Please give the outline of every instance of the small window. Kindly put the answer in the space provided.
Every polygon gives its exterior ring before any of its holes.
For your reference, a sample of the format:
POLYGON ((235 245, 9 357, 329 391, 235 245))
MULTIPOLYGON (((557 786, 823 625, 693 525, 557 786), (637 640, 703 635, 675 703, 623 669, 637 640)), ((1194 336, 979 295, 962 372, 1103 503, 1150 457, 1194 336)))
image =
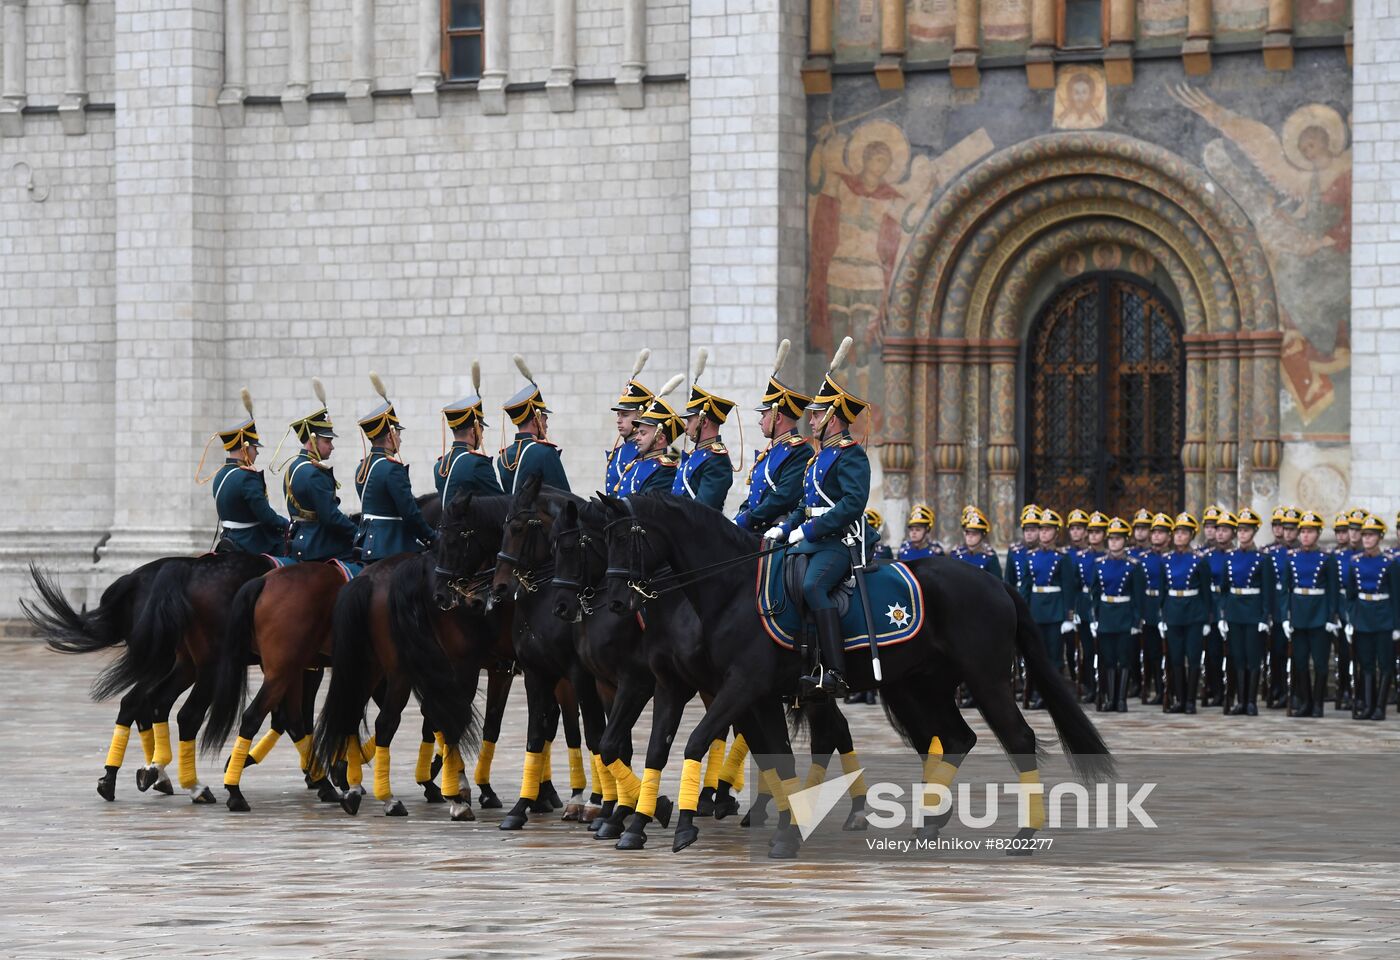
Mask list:
POLYGON ((1106 15, 1107 9, 1102 0, 1060 0, 1058 7, 1059 18, 1058 27, 1058 46, 1062 49, 1098 49, 1104 47, 1107 30, 1106 15))
POLYGON ((442 70, 447 81, 475 80, 481 77, 484 65, 483 46, 483 0, 442 0, 443 41, 442 46, 442 70))

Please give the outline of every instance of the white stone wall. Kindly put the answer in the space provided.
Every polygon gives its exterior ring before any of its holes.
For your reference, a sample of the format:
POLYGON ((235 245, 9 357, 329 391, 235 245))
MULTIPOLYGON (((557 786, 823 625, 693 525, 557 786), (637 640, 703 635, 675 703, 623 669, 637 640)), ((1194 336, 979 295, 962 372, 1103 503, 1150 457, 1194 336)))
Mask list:
POLYGON ((1396 397, 1400 395, 1400 238, 1400 85, 1400 0, 1357 0, 1355 8, 1355 44, 1353 108, 1353 182, 1351 442, 1352 452, 1352 489, 1357 503, 1367 508, 1386 511, 1387 523, 1394 522, 1396 481, 1400 476, 1400 437, 1395 424, 1396 397))

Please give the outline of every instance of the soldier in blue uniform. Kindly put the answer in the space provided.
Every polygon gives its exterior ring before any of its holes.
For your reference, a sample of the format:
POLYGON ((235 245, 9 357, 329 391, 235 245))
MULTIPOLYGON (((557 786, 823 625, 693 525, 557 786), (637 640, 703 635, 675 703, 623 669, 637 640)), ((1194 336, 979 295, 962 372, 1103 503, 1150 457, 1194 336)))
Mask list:
POLYGON ((704 368, 706 353, 702 348, 684 415, 684 432, 694 445, 693 450, 683 454, 673 482, 672 492, 721 511, 733 481, 734 469, 728 452, 719 435, 720 426, 725 423, 736 403, 699 387, 697 382, 704 368))
POLYGON ((1142 671, 1141 701, 1143 705, 1167 705, 1164 659, 1166 650, 1166 636, 1156 627, 1161 621, 1162 585, 1164 581, 1166 557, 1169 552, 1173 518, 1164 513, 1157 513, 1150 520, 1148 549, 1137 558, 1142 562, 1145 581, 1144 621, 1146 625, 1139 637, 1142 671))
POLYGON ((327 461, 333 451, 336 435, 327 409, 324 389, 319 379, 313 378, 313 389, 320 404, 318 409, 291 424, 289 428, 302 444, 302 449, 287 467, 283 484, 288 511, 292 521, 290 554, 302 563, 352 558, 357 527, 340 509, 333 469, 327 461))
POLYGON ((442 408, 446 424, 453 434, 453 444, 435 464, 434 479, 444 510, 456 499, 471 494, 498 495, 502 493, 490 457, 480 450, 484 432, 489 426, 485 421, 480 391, 479 364, 474 361, 472 367, 474 394, 442 408))
POLYGON ((818 635, 821 663, 817 672, 803 678, 802 687, 809 692, 819 689, 833 698, 848 693, 844 677, 844 647, 839 614, 830 593, 851 574, 850 551, 843 539, 855 528, 858 535, 870 494, 870 464, 865 450, 850 436, 850 426, 869 405, 845 390, 833 377, 852 346, 852 338, 843 339, 809 408, 809 421, 818 450, 808 461, 804 471, 802 504, 782 522, 765 532, 766 539, 787 539, 792 552, 810 555, 802 589, 806 608, 812 612, 818 635))
POLYGON ((1216 547, 1216 534, 1217 522, 1222 509, 1213 504, 1206 507, 1202 515, 1200 535, 1200 545, 1198 549, 1202 551, 1208 551, 1216 547))
POLYGON ((1279 505, 1272 514, 1272 527, 1275 541, 1263 549, 1274 564, 1275 595, 1270 608, 1272 620, 1269 649, 1269 689, 1267 705, 1270 709, 1280 709, 1287 706, 1289 640, 1283 627, 1286 611, 1285 581, 1290 551, 1296 544, 1298 524, 1301 514, 1295 507, 1279 505))
POLYGON ((637 456, 625 467, 617 489, 619 496, 672 492, 680 461, 670 448, 683 431, 684 423, 664 398, 684 379, 678 376, 671 379, 639 415, 634 437, 638 450, 637 456))
POLYGON ((1166 712, 1195 714, 1204 636, 1210 631, 1209 623, 1213 611, 1212 584, 1208 561, 1191 546, 1199 525, 1190 513, 1183 512, 1176 517, 1172 530, 1173 549, 1164 560, 1159 631, 1166 637, 1171 690, 1175 702, 1164 706, 1166 712))
POLYGON ((269 505, 263 473, 254 467, 261 444, 256 429, 249 391, 245 388, 240 392, 249 419, 216 435, 226 454, 225 462, 211 478, 213 496, 221 528, 214 549, 217 553, 228 550, 276 555, 283 552, 289 521, 274 511, 269 505))
MULTIPOLYGON (((1064 645, 1066 636, 1074 632, 1074 611, 1080 587, 1076 563, 1057 547, 1056 541, 1063 521, 1055 511, 1047 508, 1039 512, 1038 545, 1028 553, 1028 572, 1020 587, 1028 602, 1032 616, 1039 628, 1045 648, 1056 669, 1062 672, 1065 666, 1064 645)), ((1043 699, 1028 680, 1029 709, 1044 709, 1043 699)))
POLYGON ((1002 578, 1002 570, 997 554, 985 540, 990 531, 990 524, 984 512, 974 505, 969 505, 964 508, 961 520, 964 543, 951 551, 950 556, 975 566, 999 578, 1002 578))
POLYGON ((884 520, 883 515, 876 509, 872 507, 866 509, 864 514, 866 551, 867 558, 879 560, 894 560, 893 552, 888 544, 883 543, 884 520))
POLYGON ((611 410, 615 413, 617 436, 613 447, 606 455, 604 492, 615 496, 623 471, 637 454, 637 448, 633 438, 638 414, 650 403, 655 395, 636 379, 650 357, 650 350, 643 348, 638 354, 631 377, 611 410))
POLYGON ((1039 536, 1040 506, 1033 504, 1027 504, 1022 508, 1019 519, 1022 539, 1019 543, 1013 543, 1008 549, 1004 579, 1012 586, 1019 590, 1029 574, 1029 553, 1038 544, 1039 536))
MULTIPOLYGON (((1336 542, 1331 552, 1336 562, 1339 579, 1344 588, 1350 559, 1361 550, 1361 527, 1367 517, 1364 511, 1352 510, 1335 517, 1334 534, 1336 542)), ((1352 647, 1346 635, 1338 634, 1332 637, 1336 660, 1336 710, 1352 709, 1352 647)), ((1344 625, 1347 621, 1348 607, 1344 606, 1342 612, 1344 625)))
POLYGON ((1340 631, 1340 586, 1336 558, 1318 549, 1317 542, 1324 522, 1316 512, 1304 511, 1299 521, 1298 547, 1290 551, 1284 585, 1284 629, 1292 644, 1291 708, 1295 717, 1322 717, 1326 692, 1328 653, 1328 634, 1337 635, 1340 631))
POLYGON ((1276 597, 1275 566, 1271 557, 1256 548, 1255 538, 1262 519, 1252 509, 1243 508, 1236 521, 1238 546, 1226 554, 1224 575, 1219 584, 1217 630, 1225 637, 1230 649, 1230 663, 1235 679, 1236 702, 1225 711, 1232 715, 1258 715, 1257 697, 1263 654, 1270 638, 1270 621, 1276 597))
POLYGON ((1132 520, 1132 541, 1128 547, 1127 552, 1132 556, 1138 559, 1151 550, 1150 541, 1150 532, 1154 517, 1153 512, 1145 508, 1139 508, 1134 514, 1132 520))
POLYGON ((1348 607, 1346 633, 1355 646, 1357 664, 1361 680, 1357 698, 1360 703, 1353 715, 1355 719, 1383 721, 1395 677, 1394 641, 1400 641, 1400 560, 1392 553, 1382 552, 1380 548, 1385 532, 1385 523, 1377 517, 1368 515, 1363 521, 1361 529, 1361 550, 1351 556, 1343 581, 1348 607))
POLYGON ((932 528, 935 521, 935 513, 931 506, 919 502, 912 507, 906 526, 906 539, 900 545, 896 555, 900 561, 911 561, 937 555, 945 555, 943 545, 932 538, 932 528))
POLYGON ((777 378, 791 343, 784 339, 780 345, 774 367, 757 412, 761 413, 760 430, 769 443, 763 451, 756 451, 753 465, 748 476, 748 492, 733 521, 740 527, 756 534, 777 525, 801 503, 804 468, 811 452, 806 440, 799 435, 797 428, 803 411, 813 399, 789 388, 777 378))
POLYGON ((504 405, 503 410, 518 430, 514 439, 498 453, 496 465, 502 489, 508 494, 513 494, 519 483, 532 474, 539 475, 543 484, 566 491, 570 489, 559 448, 547 440, 548 418, 550 413, 540 391, 522 357, 517 354, 513 359, 518 369, 527 381, 527 385, 519 391, 504 405))
POLYGON ((1217 628, 1218 600, 1225 569, 1225 558, 1233 548, 1237 527, 1237 518, 1224 507, 1215 510, 1215 521, 1201 552, 1208 562, 1212 581, 1212 615, 1207 625, 1209 629, 1204 641, 1204 695, 1201 706, 1208 707, 1221 706, 1226 699, 1222 686, 1222 668, 1225 657, 1225 641, 1217 628))
POLYGON ((1071 669, 1081 689, 1081 700, 1087 703, 1096 703, 1098 679, 1096 675, 1097 645, 1096 638, 1090 627, 1090 598, 1088 586, 1095 561, 1104 554, 1103 545, 1110 519, 1098 510, 1089 515, 1081 510, 1071 512, 1076 524, 1084 527, 1076 546, 1072 546, 1065 551, 1076 564, 1081 588, 1075 601, 1075 616, 1077 647, 1077 658, 1071 669))
POLYGON ((1088 612, 1090 629, 1097 642, 1102 696, 1097 699, 1097 709, 1127 712, 1127 692, 1130 662, 1135 658, 1134 636, 1141 633, 1146 613, 1146 579, 1141 561, 1128 553, 1126 547, 1130 528, 1122 518, 1112 518, 1106 529, 1107 552, 1094 558, 1087 576, 1089 600, 1088 612))
POLYGON ((436 531, 425 521, 413 494, 407 465, 397 458, 400 447, 401 424, 377 374, 370 372, 371 381, 383 402, 358 422, 372 448, 357 469, 355 482, 362 509, 360 526, 355 543, 362 561, 368 564, 393 555, 420 550, 435 539, 436 531))

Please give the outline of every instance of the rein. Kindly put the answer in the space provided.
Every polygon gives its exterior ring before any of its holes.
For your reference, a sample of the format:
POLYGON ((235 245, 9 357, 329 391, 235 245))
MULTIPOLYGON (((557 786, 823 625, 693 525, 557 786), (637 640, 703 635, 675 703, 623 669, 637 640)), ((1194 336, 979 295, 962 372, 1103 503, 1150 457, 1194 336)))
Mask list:
POLYGON ((631 524, 628 532, 633 538, 633 566, 625 568, 609 566, 604 575, 627 579, 627 586, 646 600, 653 600, 664 594, 675 592, 715 576, 729 569, 767 556, 785 548, 783 544, 736 557, 730 558, 687 571, 674 573, 652 579, 634 578, 634 572, 642 570, 642 549, 648 532, 634 513, 630 501, 625 498, 621 501, 627 506, 628 515, 609 522, 604 528, 605 533, 621 523, 631 524))

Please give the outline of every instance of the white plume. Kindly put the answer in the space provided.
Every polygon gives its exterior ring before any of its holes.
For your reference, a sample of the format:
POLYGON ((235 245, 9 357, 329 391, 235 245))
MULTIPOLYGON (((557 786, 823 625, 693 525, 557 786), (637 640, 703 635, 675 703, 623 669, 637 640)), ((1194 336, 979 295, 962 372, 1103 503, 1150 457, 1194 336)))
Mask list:
POLYGON ((651 356, 651 351, 647 348, 642 348, 638 353, 632 371, 630 379, 635 379, 642 371, 651 356))
POLYGON ((478 396, 480 395, 481 374, 479 361, 473 360, 471 367, 471 375, 474 393, 478 396))
POLYGON ((369 376, 375 390, 387 404, 388 401, 387 392, 384 383, 376 371, 370 371, 369 376))
POLYGON ((240 394, 242 403, 247 411, 250 418, 254 416, 253 406, 251 396, 249 389, 246 386, 241 389, 240 394))
POLYGON ((666 396, 675 391, 684 381, 684 375, 678 374, 669 379, 662 388, 656 395, 659 398, 666 396))
POLYGON ((709 356, 709 349, 702 346, 699 350, 697 360, 692 378, 692 382, 697 382, 706 368, 709 356))
POLYGON ((327 405, 326 394, 322 381, 317 377, 312 377, 312 385, 313 391, 319 402, 323 407, 327 405))
POLYGON ((842 341, 836 351, 828 368, 828 373, 833 373, 840 369, 844 364, 853 345, 853 338, 847 336, 842 341))
POLYGON ((535 383, 533 376, 523 357, 518 353, 513 355, 513 361, 516 366, 524 378, 532 384, 535 383))
POLYGON ((787 338, 783 338, 779 344, 774 362, 773 373, 776 376, 781 370, 786 360, 791 349, 791 340, 787 338))

